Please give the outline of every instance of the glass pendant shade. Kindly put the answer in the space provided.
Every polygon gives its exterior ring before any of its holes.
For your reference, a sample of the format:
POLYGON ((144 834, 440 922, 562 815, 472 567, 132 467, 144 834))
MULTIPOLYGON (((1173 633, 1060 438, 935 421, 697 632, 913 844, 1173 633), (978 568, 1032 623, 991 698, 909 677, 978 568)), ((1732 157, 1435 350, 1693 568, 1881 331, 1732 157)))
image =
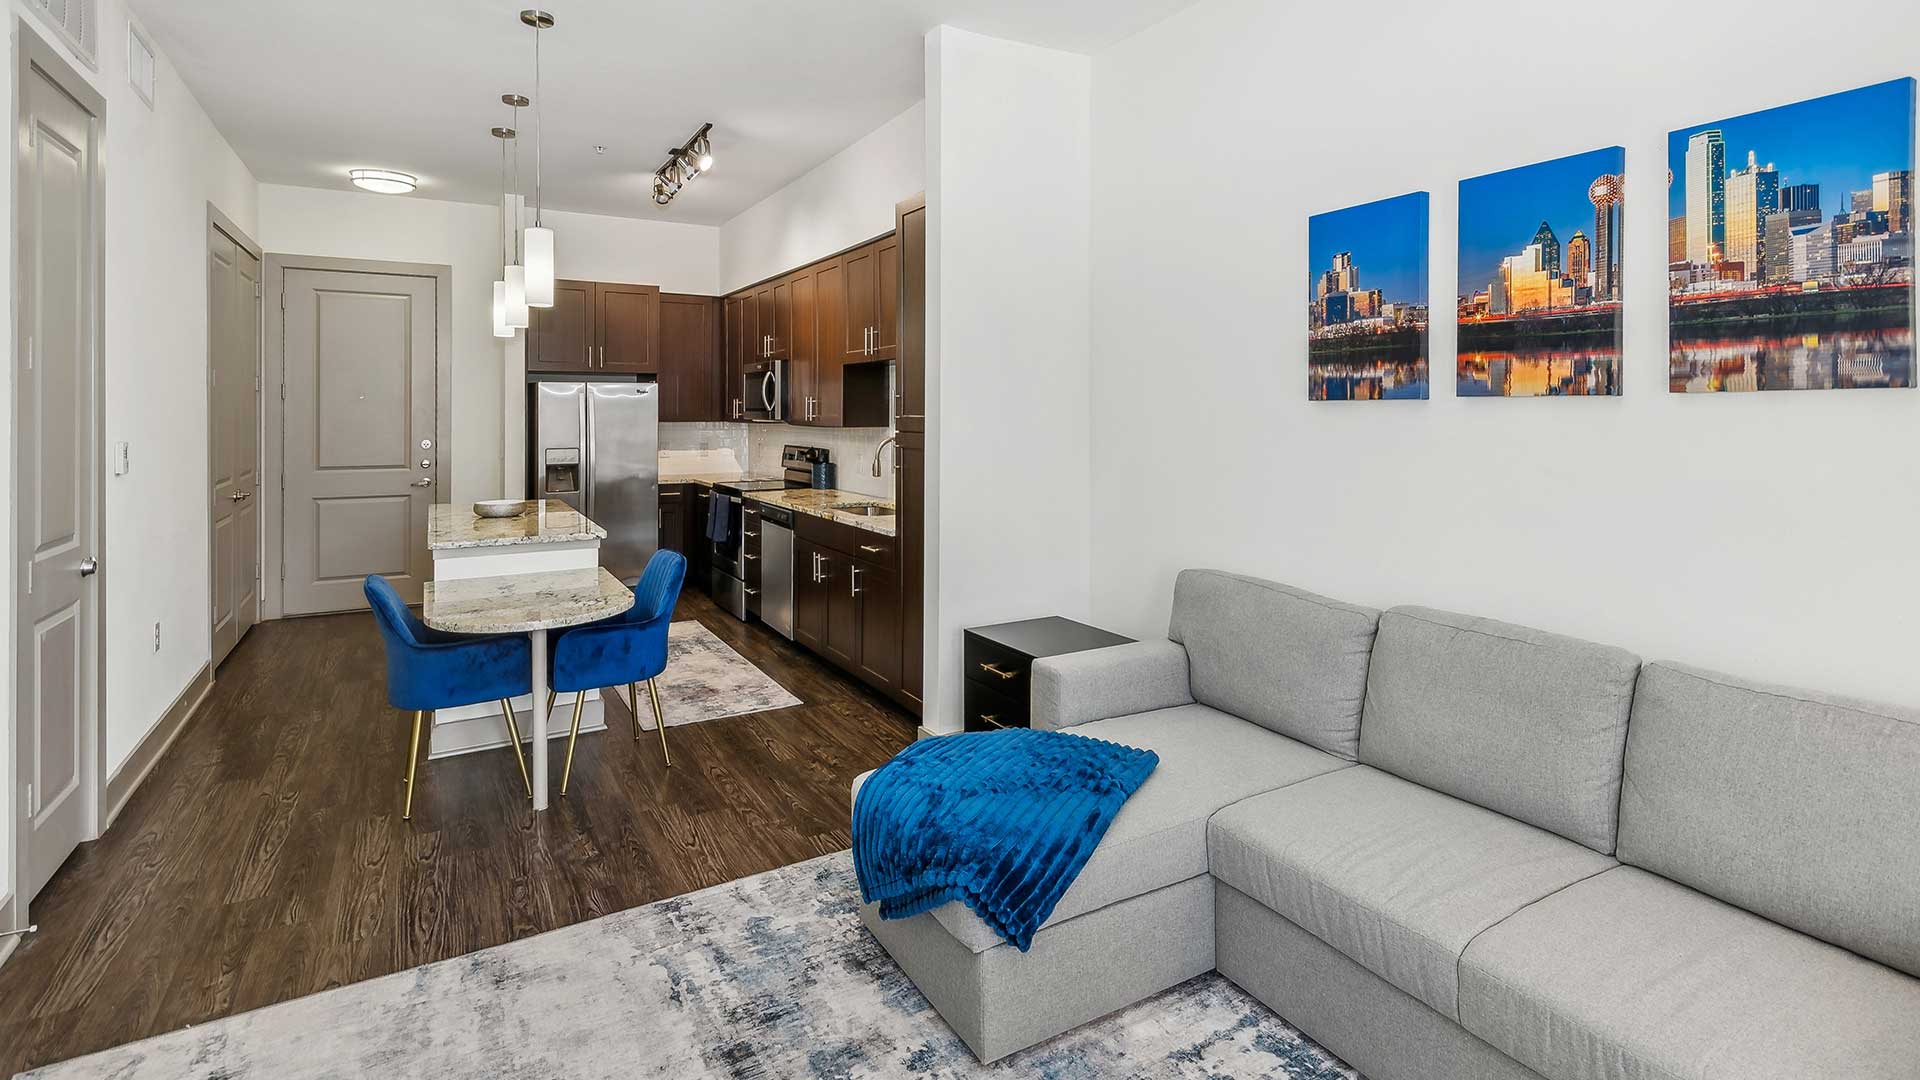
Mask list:
POLYGON ((554 305, 555 270, 554 259, 554 239, 552 230, 537 226, 530 226, 523 231, 524 281, 526 302, 529 307, 546 308, 554 305))
POLYGON ((505 322, 508 326, 518 329, 528 328, 529 323, 529 306, 526 299, 525 276, 524 266, 516 265, 509 265, 505 268, 506 306, 505 322))
POLYGON ((510 338, 514 336, 514 329, 506 323, 507 307, 507 285, 505 281, 496 281, 493 285, 492 319, 494 336, 498 338, 510 338))

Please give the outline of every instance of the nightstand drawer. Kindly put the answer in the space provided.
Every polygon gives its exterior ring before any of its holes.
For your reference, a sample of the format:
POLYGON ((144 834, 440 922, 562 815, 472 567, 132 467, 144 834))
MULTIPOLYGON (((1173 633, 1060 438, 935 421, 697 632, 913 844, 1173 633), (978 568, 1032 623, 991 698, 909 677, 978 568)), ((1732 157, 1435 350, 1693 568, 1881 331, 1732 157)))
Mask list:
POLYGON ((1018 697, 1000 691, 978 681, 968 680, 964 686, 963 701, 965 713, 965 731, 978 731, 1029 726, 1029 708, 1024 692, 1018 697))
POLYGON ((1028 694, 1031 657, 969 632, 964 638, 963 667, 967 681, 980 683, 999 693, 1025 701, 1028 694))

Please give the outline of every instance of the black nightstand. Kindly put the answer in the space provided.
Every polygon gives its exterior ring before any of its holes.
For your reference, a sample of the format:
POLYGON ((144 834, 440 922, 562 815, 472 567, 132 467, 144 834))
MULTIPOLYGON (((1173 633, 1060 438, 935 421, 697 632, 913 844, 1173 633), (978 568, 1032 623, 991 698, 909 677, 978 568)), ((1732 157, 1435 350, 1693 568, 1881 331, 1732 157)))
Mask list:
POLYGON ((1034 659, 1127 643, 1135 640, 1061 617, 1049 617, 965 629, 963 646, 965 731, 1030 726, 1030 671, 1034 659))

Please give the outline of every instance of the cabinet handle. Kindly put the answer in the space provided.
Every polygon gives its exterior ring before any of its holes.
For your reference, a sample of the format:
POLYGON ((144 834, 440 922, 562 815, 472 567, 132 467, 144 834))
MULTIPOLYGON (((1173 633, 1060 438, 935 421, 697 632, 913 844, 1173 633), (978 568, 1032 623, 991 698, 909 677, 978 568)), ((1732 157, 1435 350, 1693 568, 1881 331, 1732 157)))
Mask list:
POLYGON ((743 559, 747 561, 759 561, 760 555, 748 554, 743 555, 743 559))
POLYGON ((1003 670, 994 664, 989 662, 983 662, 978 665, 980 669, 990 674, 996 675, 1004 680, 1009 680, 1016 677, 1017 673, 1003 670))
POLYGON ((745 594, 751 596, 759 595, 760 591, 759 589, 749 587, 744 589, 745 594))
POLYGON ((867 545, 859 545, 859 549, 863 552, 878 554, 884 551, 884 547, 867 545))
POLYGON ((986 724, 992 727, 999 728, 1005 728, 1006 725, 1000 723, 997 719, 997 714, 989 714, 983 713, 978 715, 979 719, 986 724))
POLYGON ((850 596, 856 596, 862 591, 858 586, 858 576, 861 571, 860 567, 852 567, 850 570, 850 596))
POLYGON ((597 346, 598 363, 600 367, 605 367, 604 352, 604 345, 597 346))
POLYGON ((677 491, 661 491, 659 494, 661 498, 673 498, 680 497, 681 493, 677 491))
POLYGON ((583 363, 590 369, 593 365, 593 358, 594 352, 592 344, 585 346, 585 357, 583 363))

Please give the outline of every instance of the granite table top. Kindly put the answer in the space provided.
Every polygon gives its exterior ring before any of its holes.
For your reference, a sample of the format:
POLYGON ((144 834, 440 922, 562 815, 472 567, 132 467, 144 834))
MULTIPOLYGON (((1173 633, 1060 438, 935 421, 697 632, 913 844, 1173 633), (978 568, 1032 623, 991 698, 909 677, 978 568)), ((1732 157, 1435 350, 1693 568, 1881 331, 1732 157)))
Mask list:
POLYGON ((614 616, 634 606, 633 592, 603 567, 594 567, 425 582, 422 619, 431 629, 460 634, 494 634, 521 633, 575 626, 614 616))
POLYGON ((428 544, 431 551, 472 548, 598 541, 607 538, 607 531, 562 501, 549 499, 542 503, 526 502, 527 510, 517 516, 504 518, 482 518, 475 515, 468 504, 435 503, 429 509, 428 544))

